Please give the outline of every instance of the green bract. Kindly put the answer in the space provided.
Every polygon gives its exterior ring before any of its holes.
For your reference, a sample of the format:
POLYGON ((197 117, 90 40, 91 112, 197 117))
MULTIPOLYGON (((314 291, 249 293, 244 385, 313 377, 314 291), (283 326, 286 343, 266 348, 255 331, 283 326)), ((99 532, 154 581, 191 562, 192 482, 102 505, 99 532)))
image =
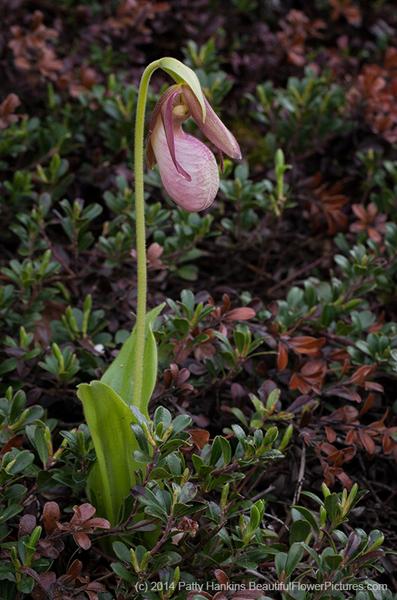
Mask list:
POLYGON ((159 60, 159 67, 169 74, 177 83, 184 83, 189 86, 200 104, 202 111, 203 120, 205 120, 206 114, 206 109, 203 92, 197 76, 194 71, 178 60, 171 57, 165 57, 159 60))

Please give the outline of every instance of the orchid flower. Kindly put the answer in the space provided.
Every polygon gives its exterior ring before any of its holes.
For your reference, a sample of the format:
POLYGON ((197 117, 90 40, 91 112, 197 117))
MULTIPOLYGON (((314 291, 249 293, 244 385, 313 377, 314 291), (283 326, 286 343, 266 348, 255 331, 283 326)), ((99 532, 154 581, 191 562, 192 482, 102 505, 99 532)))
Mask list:
POLYGON ((205 210, 214 202, 219 186, 219 172, 214 154, 207 146, 195 137, 185 132, 181 126, 184 121, 191 117, 209 141, 215 145, 221 154, 225 153, 230 157, 237 160, 241 159, 240 148, 235 138, 215 113, 208 101, 204 99, 206 111, 204 117, 202 107, 197 98, 188 85, 184 84, 172 85, 162 96, 155 107, 151 120, 147 152, 148 167, 153 167, 157 162, 164 188, 177 205, 191 212, 205 210))

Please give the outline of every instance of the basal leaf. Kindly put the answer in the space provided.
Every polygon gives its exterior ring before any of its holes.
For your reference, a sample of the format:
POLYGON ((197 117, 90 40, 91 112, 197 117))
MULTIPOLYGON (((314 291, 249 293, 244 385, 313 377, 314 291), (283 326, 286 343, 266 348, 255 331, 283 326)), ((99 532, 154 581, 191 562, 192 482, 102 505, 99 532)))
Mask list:
POLYGON ((78 386, 77 394, 83 405, 85 418, 91 434, 96 454, 97 460, 90 474, 88 482, 88 492, 98 511, 98 515, 108 518, 112 524, 117 523, 125 499, 134 483, 134 473, 137 469, 137 465, 133 459, 133 453, 138 446, 130 426, 134 418, 131 411, 119 395, 111 388, 102 381, 94 381, 89 384, 82 384, 78 386))
MULTIPOLYGON (((132 403, 133 395, 133 366, 135 361, 136 343, 136 332, 134 327, 132 332, 123 345, 118 355, 105 372, 100 381, 112 388, 128 406, 132 403)), ((147 408, 155 386, 157 375, 157 347, 152 328, 154 322, 163 309, 164 303, 149 311, 146 317, 146 336, 144 358, 144 372, 141 405, 137 407, 144 416, 148 417, 147 408)))

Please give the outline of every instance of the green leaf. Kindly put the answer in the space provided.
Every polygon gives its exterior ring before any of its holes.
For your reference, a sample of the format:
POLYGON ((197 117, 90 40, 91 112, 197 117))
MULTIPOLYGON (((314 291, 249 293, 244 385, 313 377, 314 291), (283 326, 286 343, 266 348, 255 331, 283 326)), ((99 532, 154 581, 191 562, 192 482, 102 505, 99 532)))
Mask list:
POLYGON ((303 495, 311 499, 318 504, 320 505, 318 506, 323 506, 324 504, 324 502, 315 494, 311 492, 306 491, 302 491, 301 495, 303 495))
POLYGON ((179 433, 184 430, 191 425, 192 421, 192 420, 189 416, 185 415, 178 415, 172 422, 173 435, 179 433))
POLYGON ((278 428, 275 426, 271 426, 266 432, 264 440, 264 443, 270 445, 274 443, 278 436, 278 428))
POLYGON ((17 590, 23 594, 30 594, 32 591, 35 584, 35 583, 34 579, 23 575, 20 580, 17 584, 17 590))
POLYGON ((197 493, 197 489, 195 485, 191 482, 188 482, 183 485, 178 501, 181 503, 185 504, 193 500, 195 497, 197 493))
POLYGON ((381 531, 377 530, 372 530, 369 536, 368 545, 368 546, 365 552, 366 553, 372 552, 379 548, 383 543, 385 538, 384 539, 384 535, 381 531))
POLYGON ((325 507, 329 518, 332 523, 336 522, 341 515, 341 509, 339 503, 339 499, 337 494, 333 493, 326 497, 324 501, 325 507))
MULTIPOLYGON (((136 345, 136 332, 135 327, 132 332, 122 347, 116 358, 102 376, 101 382, 113 389, 128 406, 132 403, 133 395, 133 366, 135 361, 136 345)), ((148 417, 147 407, 153 392, 155 386, 157 375, 157 347, 152 328, 154 322, 163 309, 166 304, 163 303, 150 311, 146 316, 146 338, 144 356, 144 364, 145 374, 143 382, 141 405, 137 407, 144 416, 148 417)))
POLYGON ((133 583, 135 579, 133 574, 122 564, 117 562, 114 562, 110 564, 113 571, 117 575, 123 580, 128 582, 133 583))
POLYGON ((290 544, 297 542, 304 542, 307 538, 311 531, 311 527, 307 520, 300 519, 292 523, 290 529, 289 536, 290 544))
POLYGON ((323 559, 325 563, 328 568, 334 571, 338 569, 340 564, 341 564, 343 558, 342 556, 338 554, 331 553, 323 556, 323 559))
POLYGON ((27 450, 21 450, 23 451, 13 452, 11 451, 5 454, 4 458, 11 459, 4 467, 5 472, 9 475, 16 475, 22 472, 29 467, 33 463, 34 459, 34 455, 27 450))
POLYGON ((311 526, 313 530, 317 532, 319 531, 319 527, 317 522, 312 512, 306 508, 301 506, 294 505, 290 508, 293 510, 298 511, 311 526))
POLYGON ((251 508, 250 515, 250 520, 249 524, 250 530, 254 532, 258 527, 260 523, 261 516, 259 510, 254 504, 251 508))
POLYGON ((114 552, 119 559, 128 564, 130 564, 131 556, 129 548, 123 542, 119 541, 115 541, 112 545, 114 552))
POLYGON ((37 424, 29 425, 25 428, 26 434, 32 444, 37 451, 39 455, 40 459, 44 466, 47 464, 49 456, 48 449, 48 444, 45 438, 45 424, 40 421, 37 424))
MULTIPOLYGON (((14 568, 9 564, 11 563, 5 563, 7 564, 0 565, 0 581, 2 581, 7 580, 11 582, 15 582, 15 575, 10 570, 10 568, 14 568)), ((7 586, 4 584, 3 589, 7 586)))
POLYGON ((183 265, 176 271, 177 275, 181 278, 187 281, 196 281, 198 276, 198 270, 197 266, 193 265, 183 265))
POLYGON ((3 509, 1 514, 0 517, 0 523, 3 523, 10 519, 16 515, 23 510, 24 507, 20 504, 12 504, 7 507, 7 508, 3 509))
POLYGON ((164 568, 181 562, 181 556, 177 553, 172 551, 168 551, 163 553, 156 558, 153 563, 153 569, 159 570, 164 568))
POLYGON ((133 453, 138 447, 130 425, 134 418, 132 413, 120 396, 111 387, 100 381, 94 381, 89 384, 82 384, 78 386, 77 394, 83 405, 85 418, 91 434, 96 454, 97 461, 91 471, 87 485, 89 495, 97 509, 98 515, 108 518, 112 524, 117 523, 125 499, 135 482, 134 473, 137 469, 137 464, 133 458, 133 453))
POLYGON ((14 358, 9 358, 4 360, 3 360, 0 366, 0 375, 3 375, 16 369, 17 364, 17 360, 14 358))
POLYGON ((206 108, 203 94, 199 80, 195 72, 177 59, 170 57, 165 57, 159 60, 159 67, 165 71, 178 83, 184 83, 188 85, 200 104, 202 111, 203 120, 205 120, 206 114, 206 108))
POLYGON ((230 444, 224 437, 220 436, 215 436, 211 450, 210 459, 210 464, 219 467, 227 465, 230 463, 232 452, 230 444))
POLYGON ((275 567, 277 576, 280 578, 283 572, 285 572, 286 565, 287 559, 287 554, 283 552, 279 552, 275 557, 275 567))
POLYGON ((312 558, 313 559, 315 564, 320 568, 321 566, 320 557, 318 553, 312 548, 305 543, 302 542, 302 546, 308 553, 312 558))
POLYGON ((304 552, 304 548, 302 547, 301 543, 297 542, 292 544, 291 548, 289 549, 285 566, 285 570, 287 577, 290 577, 293 572, 301 560, 303 556, 304 552))

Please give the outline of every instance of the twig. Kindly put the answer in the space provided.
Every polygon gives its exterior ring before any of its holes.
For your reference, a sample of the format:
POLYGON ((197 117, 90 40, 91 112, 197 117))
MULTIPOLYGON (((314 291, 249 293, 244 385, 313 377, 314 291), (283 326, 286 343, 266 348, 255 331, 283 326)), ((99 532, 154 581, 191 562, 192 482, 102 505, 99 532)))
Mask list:
POLYGON ((300 497, 305 476, 306 460, 306 448, 304 442, 302 447, 300 464, 297 483, 293 499, 293 504, 297 503, 300 497))
MULTIPOLYGON (((306 448, 304 442, 302 446, 300 465, 298 474, 298 478, 293 498, 292 504, 295 505, 298 500, 299 500, 305 476, 306 460, 306 448)), ((279 533, 279 540, 288 529, 290 523, 292 519, 291 513, 289 513, 279 533)))
POLYGON ((309 264, 302 268, 296 271, 289 276, 267 290, 268 295, 270 295, 280 288, 284 287, 290 283, 295 281, 299 277, 310 271, 321 264, 324 260, 324 256, 321 256, 309 264))
POLYGON ((175 522, 174 518, 173 518, 168 519, 168 520, 162 536, 151 550, 150 552, 151 556, 155 555, 163 545, 166 541, 175 522))

